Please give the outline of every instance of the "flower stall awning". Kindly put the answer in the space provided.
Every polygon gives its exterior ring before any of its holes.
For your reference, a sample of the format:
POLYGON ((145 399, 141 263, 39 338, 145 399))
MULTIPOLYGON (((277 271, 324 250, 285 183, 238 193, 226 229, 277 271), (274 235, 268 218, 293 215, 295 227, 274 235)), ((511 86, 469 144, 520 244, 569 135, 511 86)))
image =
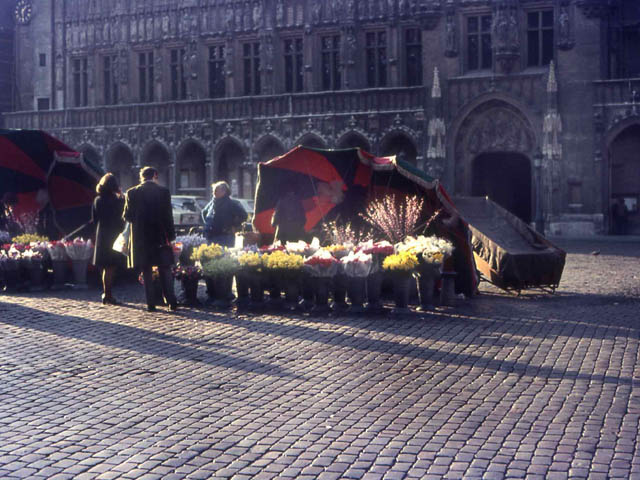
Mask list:
POLYGON ((457 290, 468 295, 475 293, 477 280, 468 227, 460 217, 448 194, 438 180, 431 177, 410 164, 394 157, 377 157, 359 148, 329 150, 298 146, 288 152, 267 162, 258 163, 258 177, 253 224, 259 232, 267 234, 274 233, 271 221, 276 204, 285 191, 293 188, 303 204, 306 215, 305 231, 310 231, 322 223, 338 219, 357 222, 370 201, 385 195, 395 194, 401 196, 419 195, 425 199, 425 209, 428 216, 441 209, 440 221, 455 218, 458 222, 434 221, 433 233, 448 236, 456 245, 454 256, 459 277, 457 281, 457 290))
POLYGON ((55 224, 61 235, 68 234, 89 221, 91 207, 95 194, 95 187, 103 172, 101 168, 91 162, 82 155, 45 132, 38 130, 12 130, 0 129, 0 199, 7 193, 13 193, 17 202, 15 209, 18 214, 31 213, 36 214, 47 206, 51 207, 55 224))

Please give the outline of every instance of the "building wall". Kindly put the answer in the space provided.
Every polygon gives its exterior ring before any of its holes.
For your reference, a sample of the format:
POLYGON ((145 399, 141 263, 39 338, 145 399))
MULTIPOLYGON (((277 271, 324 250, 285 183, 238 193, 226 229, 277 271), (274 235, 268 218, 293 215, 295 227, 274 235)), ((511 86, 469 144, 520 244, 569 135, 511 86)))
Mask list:
MULTIPOLYGON (((10 112, 13 108, 13 100, 14 74, 14 63, 13 59, 14 53, 14 33, 13 12, 12 6, 10 2, 0 2, 0 114, 4 112, 10 112)), ((3 121, 0 117, 0 127, 3 121)))
POLYGON ((346 1, 264 0, 251 2, 214 0, 150 1, 100 0, 44 0, 35 4, 32 22, 17 27, 20 112, 5 116, 9 126, 47 129, 108 168, 123 168, 122 181, 132 182, 138 167, 150 162, 166 170, 166 182, 173 190, 208 195, 207 184, 226 176, 240 195, 250 196, 255 186, 256 164, 301 143, 325 147, 363 146, 378 155, 397 154, 442 180, 448 190, 457 195, 472 195, 477 181, 480 156, 486 170, 496 158, 496 172, 480 172, 487 182, 500 177, 499 162, 511 158, 520 165, 512 174, 528 177, 532 214, 556 234, 595 233, 605 228, 609 197, 606 143, 619 84, 605 82, 610 61, 607 50, 613 6, 594 0, 516 0, 502 1, 458 0, 376 0, 346 1), (547 61, 528 66, 529 19, 545 11, 551 12, 553 74, 547 61), (488 16, 492 58, 489 67, 470 70, 472 19, 488 16), (322 40, 332 36, 340 38, 336 45, 339 80, 328 90, 323 86, 322 40), (385 85, 368 86, 368 40, 384 43, 385 85), (285 46, 301 41, 299 64, 302 90, 288 92, 285 46), (421 48, 421 73, 414 83, 407 75, 408 53, 407 39, 415 28, 421 48), (214 53, 224 63, 221 79, 224 95, 210 94, 214 53), (260 88, 247 89, 246 65, 255 60, 260 88), (38 98, 50 97, 52 111, 34 113, 38 98), (41 53, 46 55, 48 67, 38 67, 41 53), (172 64, 179 72, 172 78, 172 64))

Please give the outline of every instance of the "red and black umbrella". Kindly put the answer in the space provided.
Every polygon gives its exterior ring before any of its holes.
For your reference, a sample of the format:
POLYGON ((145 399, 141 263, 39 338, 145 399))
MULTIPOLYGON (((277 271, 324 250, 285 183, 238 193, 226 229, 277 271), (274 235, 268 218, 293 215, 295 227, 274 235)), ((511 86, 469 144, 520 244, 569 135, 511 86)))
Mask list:
POLYGON ((28 213, 36 214, 46 207, 51 209, 56 227, 62 235, 70 233, 90 220, 92 202, 95 195, 95 186, 103 173, 100 167, 91 163, 80 154, 43 131, 33 130, 0 130, 0 198, 9 193, 14 194, 18 203, 13 207, 17 214, 28 213))

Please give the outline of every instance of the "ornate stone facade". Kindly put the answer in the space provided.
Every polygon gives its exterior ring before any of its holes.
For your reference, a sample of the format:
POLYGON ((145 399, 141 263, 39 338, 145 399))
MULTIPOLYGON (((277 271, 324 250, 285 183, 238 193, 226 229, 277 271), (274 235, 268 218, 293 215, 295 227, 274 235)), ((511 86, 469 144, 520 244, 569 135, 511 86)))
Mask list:
POLYGON ((144 164, 158 165, 173 192, 208 195, 208 183, 223 178, 231 182, 238 196, 253 196, 257 164, 301 143, 326 148, 359 146, 379 155, 396 154, 443 181, 452 194, 472 195, 479 175, 488 181, 504 172, 479 171, 491 167, 492 157, 514 161, 513 175, 528 178, 532 214, 542 215, 547 228, 561 234, 603 231, 610 193, 605 183, 607 132, 637 117, 636 101, 627 95, 614 106, 609 94, 617 95, 618 82, 600 82, 610 74, 600 69, 609 59, 594 60, 594 46, 580 43, 578 38, 606 39, 607 17, 617 6, 593 0, 193 0, 138 0, 64 0, 55 4, 44 0, 33 5, 38 14, 30 24, 17 26, 20 103, 25 111, 5 115, 7 126, 46 129, 119 175, 125 185, 134 181, 136 170, 144 164), (50 60, 48 81, 29 81, 33 61, 43 52, 50 60), (538 179, 545 196, 540 213, 535 211, 538 179), (50 98, 51 111, 34 112, 41 98, 50 98), (50 46, 42 49, 35 40, 50 35, 50 46), (552 74, 556 90, 548 91, 552 74), (600 97, 595 106, 588 100, 595 95, 600 97), (555 62, 555 71, 549 71, 549 60, 555 62))

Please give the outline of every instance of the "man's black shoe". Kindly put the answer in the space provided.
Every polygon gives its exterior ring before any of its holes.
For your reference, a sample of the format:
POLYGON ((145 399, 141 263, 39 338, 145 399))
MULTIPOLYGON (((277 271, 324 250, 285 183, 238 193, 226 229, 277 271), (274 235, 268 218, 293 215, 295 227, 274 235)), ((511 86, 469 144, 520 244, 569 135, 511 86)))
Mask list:
POLYGON ((151 312, 155 312, 156 311, 156 307, 153 305, 148 305, 147 307, 147 311, 151 312))
POLYGON ((171 302, 169 306, 170 311, 176 311, 178 307, 177 302, 171 302))

